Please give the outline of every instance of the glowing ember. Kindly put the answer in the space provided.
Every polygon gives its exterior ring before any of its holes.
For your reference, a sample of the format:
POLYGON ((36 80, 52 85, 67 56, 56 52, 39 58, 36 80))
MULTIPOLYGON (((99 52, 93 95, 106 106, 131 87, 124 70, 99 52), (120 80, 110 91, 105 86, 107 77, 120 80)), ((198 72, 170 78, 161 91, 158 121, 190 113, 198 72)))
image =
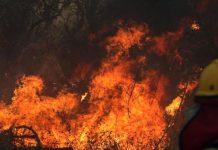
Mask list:
POLYGON ((197 87, 198 83, 198 82, 193 80, 193 81, 187 83, 183 82, 180 82, 178 86, 178 87, 180 90, 184 90, 186 94, 187 93, 190 93, 191 92, 197 87))
POLYGON ((194 21, 191 26, 191 29, 196 31, 199 30, 200 30, 200 24, 195 21, 194 21))
POLYGON ((86 91, 81 97, 81 102, 85 100, 88 94, 86 91))

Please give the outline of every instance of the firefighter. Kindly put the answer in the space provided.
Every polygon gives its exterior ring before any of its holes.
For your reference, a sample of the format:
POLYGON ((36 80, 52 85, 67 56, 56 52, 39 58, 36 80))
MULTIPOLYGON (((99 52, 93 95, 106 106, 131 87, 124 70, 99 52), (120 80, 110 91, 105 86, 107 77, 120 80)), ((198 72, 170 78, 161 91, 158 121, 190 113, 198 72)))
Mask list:
POLYGON ((181 133, 180 141, 181 147, 182 150, 214 150, 218 150, 218 59, 216 59, 204 69, 200 77, 199 85, 194 98, 197 103, 199 103, 200 107, 197 113, 188 123, 184 128, 181 133))

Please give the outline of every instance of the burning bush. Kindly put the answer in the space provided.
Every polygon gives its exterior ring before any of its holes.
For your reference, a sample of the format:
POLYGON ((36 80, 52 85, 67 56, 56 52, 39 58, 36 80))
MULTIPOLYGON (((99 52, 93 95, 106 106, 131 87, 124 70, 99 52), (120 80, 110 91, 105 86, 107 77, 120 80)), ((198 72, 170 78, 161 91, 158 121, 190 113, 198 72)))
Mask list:
POLYGON ((175 88, 182 91, 176 95, 171 94, 168 89, 172 87, 171 80, 168 72, 159 70, 157 68, 158 63, 151 64, 152 60, 159 58, 165 61, 165 65, 172 62, 181 66, 185 63, 181 53, 177 50, 175 55, 170 53, 175 49, 175 43, 182 37, 183 33, 180 28, 178 32, 164 34, 158 37, 150 34, 148 24, 124 26, 120 27, 116 34, 107 38, 104 46, 107 51, 107 55, 102 61, 99 67, 92 75, 86 92, 83 96, 78 92, 69 92, 63 88, 56 97, 46 96, 42 94, 44 83, 42 78, 34 75, 22 77, 18 83, 18 87, 15 89, 11 104, 1 103, 0 112, 0 126, 2 130, 8 128, 12 125, 25 125, 30 126, 37 132, 42 143, 42 145, 50 147, 72 147, 76 149, 165 149, 171 142, 170 136, 167 131, 175 124, 174 120, 178 111, 183 103, 186 95, 190 94, 197 84, 194 79, 176 82, 175 88), (171 100, 165 100, 170 97, 176 99, 168 106, 167 106, 171 100))

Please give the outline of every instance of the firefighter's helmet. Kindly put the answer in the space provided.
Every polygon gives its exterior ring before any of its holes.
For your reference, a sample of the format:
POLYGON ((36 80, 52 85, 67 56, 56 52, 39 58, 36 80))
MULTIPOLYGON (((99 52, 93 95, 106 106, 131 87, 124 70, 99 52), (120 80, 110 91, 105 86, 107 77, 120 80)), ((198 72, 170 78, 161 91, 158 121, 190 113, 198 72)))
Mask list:
POLYGON ((200 77, 199 86, 196 92, 196 96, 202 97, 209 96, 209 97, 214 96, 218 96, 218 59, 215 60, 204 69, 200 77))

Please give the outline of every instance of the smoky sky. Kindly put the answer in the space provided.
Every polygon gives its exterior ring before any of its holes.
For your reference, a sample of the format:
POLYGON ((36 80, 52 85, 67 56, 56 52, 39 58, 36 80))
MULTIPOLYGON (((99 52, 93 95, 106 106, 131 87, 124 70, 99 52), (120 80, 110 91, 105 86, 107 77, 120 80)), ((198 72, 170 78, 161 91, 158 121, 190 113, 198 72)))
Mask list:
MULTIPOLYGON (((109 35, 113 35, 117 29, 112 25, 119 20, 124 20, 127 24, 133 20, 138 23, 147 23, 151 29, 153 35, 159 35, 165 32, 174 31, 178 28, 183 18, 191 17, 196 17, 196 12, 195 7, 197 2, 189 0, 106 0, 101 2, 97 0, 82 0, 87 5, 78 7, 77 13, 71 13, 75 16, 79 16, 76 23, 71 22, 60 28, 54 27, 54 22, 73 1, 69 0, 65 0, 65 5, 62 10, 59 10, 58 0, 50 1, 43 1, 46 3, 39 3, 42 1, 30 0, 0 0, 0 98, 9 101, 16 86, 16 80, 25 75, 41 75, 45 80, 47 89, 46 94, 54 94, 65 85, 71 86, 69 82, 73 75, 74 69, 78 67, 78 64, 83 63, 92 64, 91 70, 95 70, 99 66, 101 59, 105 57, 105 52, 102 47, 102 39, 109 35), (106 33, 101 35, 98 40, 90 42, 90 34, 95 33, 103 29, 104 26, 108 27, 106 33), (68 26, 74 26, 69 29, 68 26), (55 83, 56 87, 53 89, 55 83)), ((215 9, 211 9, 212 11, 207 12, 200 16, 202 20, 206 22, 212 30, 210 16, 217 17, 215 9)), ((82 82, 78 84, 84 85, 88 83, 89 77, 82 82)))
POLYGON ((169 30, 174 30, 177 26, 179 23, 181 18, 190 15, 192 10, 190 3, 186 0, 166 0, 168 1, 162 0, 136 0, 138 1, 130 0, 114 0, 110 2, 109 6, 110 6, 108 11, 111 10, 111 12, 109 12, 108 17, 123 18, 132 18, 143 22, 147 22, 149 24, 154 28, 155 32, 159 32, 169 30))

